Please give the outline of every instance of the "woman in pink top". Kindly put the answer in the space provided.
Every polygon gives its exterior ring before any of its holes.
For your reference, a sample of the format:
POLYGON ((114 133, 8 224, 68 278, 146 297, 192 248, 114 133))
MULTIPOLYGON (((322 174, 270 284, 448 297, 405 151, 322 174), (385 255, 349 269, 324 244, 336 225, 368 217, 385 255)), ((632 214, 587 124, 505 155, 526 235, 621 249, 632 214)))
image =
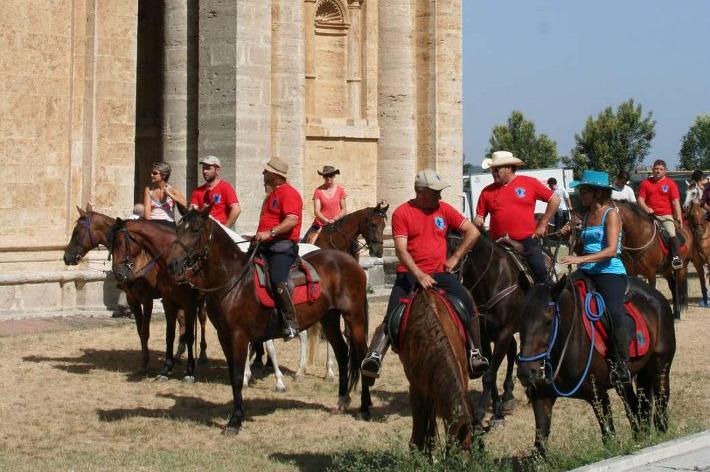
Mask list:
POLYGON ((180 191, 168 184, 168 182, 171 172, 171 168, 168 163, 160 162, 154 162, 151 172, 151 182, 149 186, 145 188, 144 197, 144 218, 147 220, 161 220, 175 224, 175 201, 184 206, 188 203, 180 191))
POLYGON ((335 175, 339 175, 340 171, 332 166, 324 166, 322 170, 317 173, 324 178, 324 184, 315 189, 313 197, 315 220, 304 237, 304 241, 313 244, 317 238, 323 226, 333 223, 347 213, 346 208, 346 193, 342 186, 335 185, 335 175))

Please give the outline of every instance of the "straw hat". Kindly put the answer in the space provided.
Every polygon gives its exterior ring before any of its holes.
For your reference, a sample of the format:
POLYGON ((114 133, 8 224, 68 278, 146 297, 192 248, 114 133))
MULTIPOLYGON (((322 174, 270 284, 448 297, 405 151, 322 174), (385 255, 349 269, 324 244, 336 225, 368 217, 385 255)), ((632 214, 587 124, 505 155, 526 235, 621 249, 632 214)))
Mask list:
POLYGON ((332 166, 326 165, 325 167, 324 165, 322 171, 317 171, 318 174, 322 176, 340 174, 339 170, 332 166))
POLYGON ((484 159, 481 165, 482 169, 488 169, 492 167, 511 166, 523 166, 524 162, 514 156, 511 152, 507 151, 497 151, 492 154, 491 158, 484 159))
POLYGON ((264 170, 281 176, 285 178, 287 177, 288 169, 288 165, 277 157, 272 157, 264 167, 264 170))

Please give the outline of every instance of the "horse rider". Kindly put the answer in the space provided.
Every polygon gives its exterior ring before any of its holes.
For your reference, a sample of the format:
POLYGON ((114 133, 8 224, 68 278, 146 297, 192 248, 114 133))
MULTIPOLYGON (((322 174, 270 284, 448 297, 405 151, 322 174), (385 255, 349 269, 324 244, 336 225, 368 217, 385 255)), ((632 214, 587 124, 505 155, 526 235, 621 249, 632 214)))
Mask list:
POLYGON ((491 170, 495 182, 483 188, 478 200, 474 224, 482 228, 486 217, 490 213, 490 237, 494 240, 507 236, 521 244, 524 250, 524 256, 531 269, 536 282, 553 285, 538 239, 544 236, 549 221, 560 205, 560 198, 549 188, 536 179, 528 176, 516 175, 516 169, 525 163, 508 151, 497 151, 482 162, 482 168, 491 170), (547 208, 536 225, 534 212, 537 199, 547 202, 547 208))
POLYGON ((629 350, 630 334, 634 328, 633 322, 626 313, 624 306, 624 297, 627 284, 626 270, 621 258, 621 249, 622 227, 620 215, 611 200, 612 188, 609 184, 608 174, 604 172, 585 170, 581 180, 572 182, 569 186, 578 188, 581 203, 585 210, 581 234, 582 255, 568 255, 561 260, 561 264, 578 264, 578 269, 594 283, 595 289, 603 297, 611 322, 613 333, 610 337, 613 341, 609 349, 612 378, 612 382, 619 381, 624 384, 630 382, 629 363, 629 350))
POLYGON ((340 174, 340 170, 330 165, 325 165, 318 173, 324 179, 324 183, 315 189, 313 196, 314 210, 315 219, 303 238, 303 242, 313 244, 317 238, 321 230, 325 225, 334 223, 338 219, 347 214, 346 203, 346 193, 343 187, 335 184, 335 176, 340 174))
POLYGON ((200 162, 202 169, 202 173, 205 183, 193 190, 190 201, 191 208, 201 209, 211 204, 210 215, 217 221, 227 228, 231 228, 234 224, 239 216, 241 211, 238 198, 234 189, 231 184, 220 177, 221 171, 221 164, 220 159, 213 155, 209 155, 202 158, 200 162))
POLYGON ((666 176, 667 167, 665 161, 659 159, 654 162, 651 176, 640 183, 638 203, 641 208, 651 215, 655 215, 671 239, 670 251, 672 269, 682 269, 683 263, 680 257, 680 247, 676 235, 675 222, 682 228, 682 219, 679 190, 675 182, 666 176))
POLYGON ((560 200, 560 204, 554 216, 554 226, 556 231, 562 228, 569 220, 569 212, 572 206, 568 193, 564 188, 559 186, 556 177, 550 177, 547 181, 548 187, 557 195, 560 200))
POLYGON ((147 220, 152 220, 165 221, 169 223, 175 224, 175 204, 178 203, 184 207, 187 205, 186 199, 179 190, 173 187, 168 183, 171 173, 171 167, 168 163, 162 162, 155 162, 152 167, 150 178, 151 181, 149 186, 145 187, 144 194, 144 211, 142 216, 147 220))
POLYGON ((373 379, 379 377, 383 358, 390 344, 385 329, 388 319, 400 303, 400 299, 410 295, 415 286, 425 289, 437 286, 463 302, 468 314, 467 326, 469 377, 474 378, 480 377, 488 367, 488 360, 479 353, 481 344, 478 319, 474 314, 474 309, 472 297, 452 272, 464 254, 474 245, 480 234, 476 227, 455 209, 441 200, 441 191, 449 186, 444 183, 434 170, 427 169, 417 173, 414 186, 416 197, 401 205, 394 211, 392 218, 392 231, 398 262, 396 280, 390 296, 385 318, 374 334, 367 354, 361 365, 362 375, 373 379), (447 259, 447 249, 446 234, 448 230, 457 230, 463 233, 463 241, 457 250, 447 259))
POLYGON ((637 201, 633 189, 628 184, 630 177, 629 173, 624 170, 620 170, 613 184, 611 198, 616 201, 627 201, 631 203, 636 203, 637 201))
POLYGON ((265 187, 271 190, 263 202, 258 228, 253 240, 262 243, 261 252, 268 264, 270 281, 276 305, 282 315, 284 323, 283 336, 286 342, 293 339, 299 331, 295 307, 287 284, 290 268, 298 256, 298 245, 302 220, 303 201, 299 192, 287 182, 288 165, 278 158, 274 157, 265 165, 262 173, 265 187))

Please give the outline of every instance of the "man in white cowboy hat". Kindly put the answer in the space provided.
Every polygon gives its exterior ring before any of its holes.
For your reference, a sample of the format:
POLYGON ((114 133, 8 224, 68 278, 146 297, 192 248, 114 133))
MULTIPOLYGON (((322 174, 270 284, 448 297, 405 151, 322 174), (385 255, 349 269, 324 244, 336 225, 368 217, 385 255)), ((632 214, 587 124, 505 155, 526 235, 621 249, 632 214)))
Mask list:
POLYGON ((241 211, 238 198, 234 189, 230 183, 220 178, 221 168, 221 161, 215 156, 209 155, 202 158, 200 162, 202 169, 202 173, 205 183, 193 190, 190 200, 190 204, 191 208, 201 209, 211 204, 210 215, 226 227, 231 228, 236 221, 241 211))
POLYGON ((525 163, 508 151, 497 151, 482 162, 482 168, 491 170, 495 182, 483 189, 478 200, 474 223, 481 228, 487 215, 491 215, 489 234, 493 240, 506 236, 522 244, 525 252, 525 257, 537 282, 551 284, 551 280, 538 239, 544 236, 548 222, 556 212, 560 204, 560 199, 551 189, 532 177, 516 175, 516 169, 525 163), (539 222, 535 223, 534 211, 537 199, 547 202, 547 208, 539 222))
POLYGON ((416 285, 424 288, 439 287, 463 302, 469 315, 466 324, 469 358, 469 377, 474 378, 480 377, 488 367, 488 361, 480 353, 480 335, 478 319, 475 315, 472 297, 452 272, 464 254, 474 245, 480 234, 476 227, 455 209, 441 200, 441 191, 449 186, 444 183, 434 170, 426 169, 417 174, 415 181, 415 198, 399 206, 394 212, 392 218, 392 231, 397 256, 400 262, 397 268, 397 277, 391 293, 384 321, 376 330, 370 345, 370 349, 361 365, 361 374, 372 379, 379 377, 383 357, 390 343, 385 332, 385 327, 389 317, 400 303, 400 299, 408 296, 416 285), (450 228, 463 233, 463 240, 459 248, 447 259, 446 233, 450 228))
POLYGON ((262 173, 265 187, 272 189, 263 202, 258 228, 254 240, 262 243, 262 254, 269 264, 269 273, 271 285, 274 289, 274 300, 284 319, 283 337, 287 342, 298 334, 299 328, 296 316, 296 311, 287 284, 290 267, 298 256, 298 244, 302 221, 303 202, 300 193, 287 182, 288 165, 278 158, 274 157, 265 165, 262 173))

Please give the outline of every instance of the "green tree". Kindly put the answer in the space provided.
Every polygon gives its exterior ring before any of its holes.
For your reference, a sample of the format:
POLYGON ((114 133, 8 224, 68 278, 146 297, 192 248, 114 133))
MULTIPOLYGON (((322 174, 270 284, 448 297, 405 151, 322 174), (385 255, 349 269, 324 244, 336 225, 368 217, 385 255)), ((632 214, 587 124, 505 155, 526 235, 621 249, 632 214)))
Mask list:
POLYGON ((554 167, 559 159, 556 142, 552 140, 545 134, 536 135, 534 123, 525 119, 523 113, 519 111, 513 111, 506 125, 496 125, 493 129, 489 141, 489 147, 486 152, 486 157, 490 157, 493 152, 503 150, 509 151, 525 162, 527 169, 554 167))
POLYGON ((574 170, 575 177, 579 178, 584 169, 590 169, 606 171, 613 175, 622 170, 631 171, 641 164, 648 154, 651 146, 651 142, 655 136, 655 122, 650 111, 644 118, 641 104, 635 104, 632 98, 618 106, 616 113, 609 106, 595 118, 589 117, 581 134, 575 134, 576 145, 571 152, 571 156, 562 158, 563 163, 574 170))
POLYGON ((696 169, 710 169, 710 115, 701 115, 698 116, 686 135, 682 139, 682 145, 679 153, 681 169, 691 170, 696 169))

